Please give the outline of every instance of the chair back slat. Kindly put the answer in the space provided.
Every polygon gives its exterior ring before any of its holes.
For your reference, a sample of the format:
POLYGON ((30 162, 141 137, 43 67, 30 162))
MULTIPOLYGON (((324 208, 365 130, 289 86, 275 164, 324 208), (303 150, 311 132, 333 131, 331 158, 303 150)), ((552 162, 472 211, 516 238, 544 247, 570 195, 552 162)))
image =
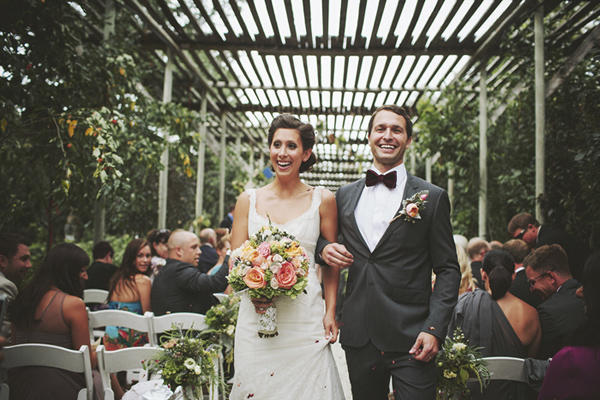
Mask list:
POLYGON ((85 289, 84 292, 83 299, 85 304, 96 303, 101 303, 106 304, 108 301, 108 296, 109 292, 105 290, 97 289, 85 289))

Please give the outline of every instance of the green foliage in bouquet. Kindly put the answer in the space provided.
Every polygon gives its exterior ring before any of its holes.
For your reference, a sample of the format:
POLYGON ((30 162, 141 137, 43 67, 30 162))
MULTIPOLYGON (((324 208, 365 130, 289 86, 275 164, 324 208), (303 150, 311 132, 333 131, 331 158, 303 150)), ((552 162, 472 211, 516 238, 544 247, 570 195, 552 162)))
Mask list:
POLYGON ((490 372, 487 367, 487 363, 481 359, 479 348, 469 347, 461 328, 457 328, 453 334, 453 338, 447 337, 441 349, 436 358, 437 370, 437 399, 471 399, 469 388, 467 386, 467 379, 476 377, 479 382, 481 391, 489 384, 490 378, 490 372))
POLYGON ((191 330, 184 331, 174 323, 171 330, 166 332, 161 337, 161 349, 157 351, 156 356, 143 362, 143 366, 151 375, 160 373, 164 383, 174 392, 181 385, 185 397, 190 399, 198 397, 202 398, 203 388, 214 384, 221 386, 220 378, 214 369, 213 358, 217 359, 221 350, 220 346, 201 339, 202 332, 191 330))
POLYGON ((226 299, 219 304, 212 306, 206 313, 205 323, 213 330, 216 341, 222 345, 224 350, 225 360, 228 366, 233 362, 234 350, 234 344, 235 332, 238 318, 240 297, 234 294, 230 294, 226 299))
POLYGON ((232 288, 237 292, 249 289, 248 293, 251 298, 263 298, 272 299, 281 295, 286 295, 293 299, 305 291, 308 281, 309 262, 304 250, 294 236, 276 227, 269 225, 262 228, 231 253, 231 268, 228 280, 232 288))

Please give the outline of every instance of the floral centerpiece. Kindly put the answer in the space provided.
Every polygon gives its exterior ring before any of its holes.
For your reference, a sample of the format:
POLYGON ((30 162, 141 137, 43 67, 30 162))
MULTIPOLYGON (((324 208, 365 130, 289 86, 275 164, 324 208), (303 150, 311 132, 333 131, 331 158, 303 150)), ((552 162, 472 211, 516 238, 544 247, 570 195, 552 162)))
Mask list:
POLYGON ((213 360, 219 357, 221 346, 213 344, 207 346, 207 342, 201 338, 201 332, 190 330, 184 332, 174 324, 172 330, 165 332, 161 338, 161 348, 157 353, 155 357, 144 361, 142 366, 151 374, 159 372, 164 382, 173 393, 180 385, 185 399, 194 399, 203 398, 203 388, 211 385, 220 385, 219 377, 215 370, 213 360))
POLYGON ((206 312, 205 322, 217 336, 216 339, 223 347, 225 357, 225 361, 228 367, 233 361, 233 353, 235 333, 238 318, 240 297, 234 294, 230 294, 227 298, 220 303, 213 306, 206 312))
POLYGON ((453 338, 447 337, 436 359, 437 367, 437 399, 471 399, 469 388, 467 386, 467 381, 470 377, 478 379, 481 391, 489 384, 490 378, 490 372, 486 365, 486 362, 481 359, 479 350, 481 349, 468 346, 464 334, 460 328, 457 328, 453 334, 453 338))
MULTIPOLYGON (((309 262, 305 251, 292 235, 270 224, 263 227, 230 254, 230 271, 228 280, 232 288, 237 292, 248 290, 250 298, 272 300, 283 295, 295 298, 304 291, 308 283, 308 276, 309 262)), ((272 337, 278 335, 276 321, 276 311, 275 302, 263 314, 259 314, 259 326, 258 333, 260 337, 272 337)))

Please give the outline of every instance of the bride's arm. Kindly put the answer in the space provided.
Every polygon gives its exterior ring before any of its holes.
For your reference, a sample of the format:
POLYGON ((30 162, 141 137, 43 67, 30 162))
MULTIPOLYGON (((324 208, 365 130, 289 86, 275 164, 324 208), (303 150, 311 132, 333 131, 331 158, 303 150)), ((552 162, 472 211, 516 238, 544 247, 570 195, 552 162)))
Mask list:
MULTIPOLYGON (((324 319, 324 325, 326 333, 326 337, 333 343, 337 340, 338 328, 335 319, 335 312, 340 275, 339 268, 323 265, 322 268, 324 294, 326 306, 326 311, 324 319)), ((332 193, 327 190, 323 190, 322 199, 319 212, 320 214, 320 232, 322 237, 332 243, 337 241, 338 218, 336 201, 332 193)))
POLYGON ((234 250, 241 246, 248 237, 248 226, 249 200, 249 195, 244 191, 237 200, 234 212, 234 216, 230 238, 231 249, 234 250))

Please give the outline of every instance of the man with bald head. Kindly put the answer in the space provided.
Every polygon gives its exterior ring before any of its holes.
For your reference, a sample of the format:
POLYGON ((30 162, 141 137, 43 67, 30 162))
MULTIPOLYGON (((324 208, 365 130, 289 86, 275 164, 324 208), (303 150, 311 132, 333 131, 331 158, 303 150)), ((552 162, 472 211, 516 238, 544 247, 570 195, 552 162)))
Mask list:
POLYGON ((219 302, 212 294, 223 292, 228 284, 227 280, 228 268, 220 268, 216 274, 211 276, 200 271, 197 266, 201 252, 199 239, 194 233, 180 229, 172 232, 167 243, 169 254, 166 265, 162 267, 161 271, 154 279, 151 295, 152 309, 155 315, 160 316, 168 313, 183 312, 193 312, 203 314, 212 306, 219 302))

